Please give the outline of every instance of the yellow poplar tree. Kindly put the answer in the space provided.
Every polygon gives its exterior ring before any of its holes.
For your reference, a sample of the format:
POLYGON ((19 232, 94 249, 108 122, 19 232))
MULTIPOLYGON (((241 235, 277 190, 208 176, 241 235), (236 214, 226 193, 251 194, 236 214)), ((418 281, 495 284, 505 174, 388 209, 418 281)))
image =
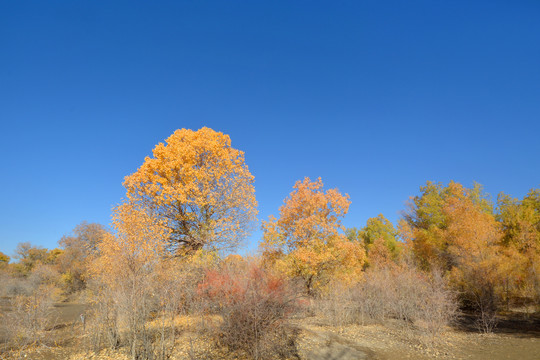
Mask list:
POLYGON ((479 324, 484 331, 490 331, 495 324, 495 319, 494 315, 501 299, 506 270, 505 266, 509 259, 505 255, 500 244, 502 237, 501 227, 493 214, 485 211, 469 197, 458 198, 454 197, 449 199, 443 210, 446 216, 448 225, 444 232, 445 241, 448 245, 447 250, 448 262, 451 266, 450 277, 461 293, 462 299, 474 306, 480 315, 479 324))
POLYGON ((412 198, 402 220, 399 225, 400 234, 407 244, 408 251, 412 251, 419 265, 426 270, 440 269, 449 270, 450 265, 448 261, 448 240, 445 235, 448 227, 448 212, 444 210, 450 202, 468 199, 482 212, 493 214, 493 207, 482 190, 482 186, 475 183, 474 187, 469 189, 458 183, 451 181, 446 187, 439 183, 433 183, 428 181, 425 186, 420 187, 421 195, 412 198))
POLYGON ((127 280, 132 282, 155 267, 163 257, 165 249, 164 240, 169 236, 169 231, 160 220, 154 217, 148 210, 133 203, 124 203, 114 208, 112 218, 114 233, 105 232, 97 247, 99 251, 92 265, 92 272, 100 277, 112 287, 127 280))
POLYGON ((507 293, 510 293, 510 287, 516 288, 522 297, 530 298, 535 302, 537 306, 540 306, 540 189, 531 189, 527 195, 521 201, 503 193, 499 194, 498 203, 498 217, 503 229, 503 238, 502 242, 505 247, 507 252, 513 256, 512 266, 512 270, 514 281, 510 281, 512 277, 508 276, 507 287, 507 293))
POLYGON ((214 249, 234 248, 250 231, 257 212, 253 177, 245 164, 244 153, 231 147, 230 136, 205 127, 197 131, 183 129, 177 130, 167 139, 165 144, 160 143, 153 149, 153 157, 147 157, 141 167, 134 173, 126 177, 124 182, 129 200, 143 204, 150 209, 165 222, 170 231, 169 248, 180 255, 206 247, 214 249))
POLYGON ((147 324, 154 299, 156 284, 159 279, 159 271, 165 249, 165 240, 169 233, 163 222, 153 216, 149 210, 135 203, 123 203, 114 209, 112 219, 114 233, 105 233, 102 239, 98 244, 98 251, 90 268, 91 273, 98 282, 99 286, 94 285, 94 294, 99 305, 96 309, 95 315, 104 322, 98 326, 103 326, 109 334, 114 334, 114 337, 122 336, 128 345, 133 359, 148 358, 149 347, 145 340, 149 335, 147 324), (121 331, 125 327, 127 331, 121 331))
POLYGON ((272 216, 268 220, 263 222, 263 240, 261 247, 264 259, 292 277, 297 277, 303 280, 308 294, 320 289, 330 280, 336 278, 351 278, 360 273, 365 260, 365 251, 360 243, 349 241, 343 232, 340 219, 347 213, 350 203, 348 195, 341 195, 337 189, 323 190, 323 184, 320 178, 313 183, 307 176, 303 181, 297 181, 294 186, 294 190, 279 209, 280 215, 278 219, 272 216))

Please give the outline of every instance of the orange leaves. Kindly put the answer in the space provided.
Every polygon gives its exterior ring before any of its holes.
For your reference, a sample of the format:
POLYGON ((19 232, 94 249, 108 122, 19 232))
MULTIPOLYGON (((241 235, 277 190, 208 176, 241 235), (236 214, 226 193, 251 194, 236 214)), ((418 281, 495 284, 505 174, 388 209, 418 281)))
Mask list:
POLYGON ((336 235, 341 228, 340 218, 346 214, 350 203, 348 195, 343 196, 335 189, 329 189, 326 193, 322 191, 323 184, 320 178, 315 182, 311 182, 307 177, 302 181, 297 181, 293 188, 295 189, 285 201, 284 205, 279 208, 280 214, 279 220, 270 216, 269 221, 263 222, 264 237, 265 241, 279 243, 286 243, 289 248, 294 248, 315 238, 325 238, 332 235, 336 235))
POLYGON ((276 219, 273 215, 263 225, 264 236, 261 246, 265 260, 292 277, 299 277, 303 279, 308 293, 321 288, 333 277, 342 275, 347 276, 360 272, 365 261, 365 252, 361 244, 349 241, 342 233, 341 218, 347 213, 350 202, 348 195, 342 196, 336 188, 323 192, 323 184, 320 178, 312 183, 308 177, 301 181, 296 182, 294 190, 280 208, 280 217, 276 219))
POLYGON ((153 151, 153 157, 147 157, 137 172, 125 178, 124 186, 130 199, 152 209, 164 222, 171 231, 169 240, 171 247, 179 253, 201 249, 205 246, 228 248, 236 246, 251 230, 250 226, 257 213, 253 177, 245 164, 243 152, 232 148, 229 136, 205 127, 197 131, 183 129, 177 130, 166 140, 166 144, 159 143, 153 151))
POLYGON ((115 233, 105 233, 102 241, 98 244, 99 254, 93 264, 93 273, 101 276, 104 281, 109 283, 119 281, 126 276, 143 273, 153 268, 158 262, 165 250, 165 240, 168 236, 169 230, 147 210, 134 203, 123 203, 115 208, 112 216, 115 233))
POLYGON ((447 218, 448 226, 445 232, 444 236, 448 245, 450 253, 462 254, 464 256, 482 256, 486 248, 492 246, 499 245, 502 235, 500 227, 493 214, 485 213, 468 198, 459 199, 457 198, 450 198, 443 210, 447 218))

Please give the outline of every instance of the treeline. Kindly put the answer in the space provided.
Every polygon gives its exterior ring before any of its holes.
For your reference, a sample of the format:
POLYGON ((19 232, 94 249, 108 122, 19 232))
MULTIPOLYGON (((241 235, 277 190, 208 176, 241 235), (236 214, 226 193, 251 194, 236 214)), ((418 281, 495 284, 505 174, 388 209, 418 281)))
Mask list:
POLYGON ((92 254, 96 254, 97 248, 107 230, 105 226, 95 223, 88 223, 84 221, 73 229, 71 234, 63 236, 59 241, 59 247, 50 250, 24 242, 17 245, 12 259, 4 253, 0 253, 0 271, 3 278, 1 290, 3 296, 27 294, 37 285, 46 284, 54 285, 66 295, 85 289, 88 278, 88 268, 92 254))
POLYGON ((538 311, 540 303, 540 190, 532 189, 521 201, 501 192, 495 204, 478 183, 469 189, 453 181, 447 185, 429 182, 420 188, 420 194, 412 198, 396 227, 382 215, 369 219, 363 228, 342 229, 340 220, 347 212, 350 200, 335 189, 324 192, 321 180, 312 182, 307 178, 296 183, 294 191, 279 210, 279 216, 263 223, 264 237, 261 246, 264 261, 292 278, 302 279, 307 294, 325 294, 328 288, 335 288, 337 282, 365 284, 375 269, 387 269, 394 273, 414 269, 429 278, 440 277, 456 295, 460 309, 477 314, 478 328, 490 332, 497 323, 497 312, 519 307, 528 314, 538 311))
POLYGON ((111 230, 99 224, 82 223, 59 241, 60 249, 47 250, 20 243, 12 263, 6 255, 1 256, 2 295, 12 300, 10 329, 4 329, 4 337, 12 347, 43 341, 47 330, 43 320, 52 301, 43 294, 84 294, 93 303, 83 330, 87 348, 96 351, 103 348, 122 349, 134 359, 163 359, 172 357, 178 344, 177 316, 199 314, 201 336, 209 336, 216 347, 252 358, 294 357, 296 331, 289 321, 291 317, 316 316, 332 324, 345 324, 395 321, 419 335, 434 339, 463 312, 474 315, 479 331, 493 331, 500 313, 518 309, 530 314, 540 309, 540 190, 534 188, 521 200, 501 193, 494 203, 477 183, 471 188, 452 182, 446 185, 428 182, 410 202, 398 224, 394 225, 382 215, 369 219, 364 227, 345 229, 341 222, 348 211, 351 200, 336 189, 325 189, 321 179, 298 181, 276 215, 262 222, 263 235, 257 257, 227 256, 253 228, 257 212, 253 177, 246 166, 243 153, 233 148, 227 135, 205 128, 196 131, 178 129, 164 144, 160 143, 137 171, 125 178, 126 200, 113 209, 111 230), (41 312, 25 318, 29 308, 41 308, 41 312))

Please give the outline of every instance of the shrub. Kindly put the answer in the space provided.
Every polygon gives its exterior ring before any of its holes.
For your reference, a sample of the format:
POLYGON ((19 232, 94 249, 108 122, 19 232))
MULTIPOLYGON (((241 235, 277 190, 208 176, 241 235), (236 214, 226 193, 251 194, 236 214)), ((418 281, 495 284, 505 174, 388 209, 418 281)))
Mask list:
POLYGON ((22 277, 14 277, 7 274, 2 274, 0 277, 0 282, 3 286, 0 286, 0 296, 5 297, 10 297, 20 295, 30 295, 32 292, 33 286, 30 281, 26 278, 22 277))
POLYGON ((7 338, 19 347, 31 344, 42 342, 45 338, 45 332, 50 320, 53 304, 53 288, 50 286, 40 286, 32 295, 18 295, 12 298, 10 306, 11 311, 5 314, 6 319, 4 325, 6 326, 7 338))
POLYGON ((414 268, 403 266, 391 266, 393 267, 371 268, 366 272, 363 281, 350 287, 337 283, 331 291, 317 301, 316 310, 318 314, 334 325, 342 325, 354 323, 376 322, 383 323, 387 320, 392 319, 401 321, 405 326, 413 326, 423 332, 433 336, 438 333, 455 319, 457 312, 457 303, 455 295, 450 291, 445 281, 437 272, 429 275, 414 268))
POLYGON ((223 319, 217 333, 218 344, 225 346, 234 351, 240 351, 246 353, 254 359, 262 359, 271 358, 277 355, 284 356, 295 352, 294 342, 295 332, 287 322, 296 305, 296 297, 288 284, 283 278, 267 273, 254 263, 243 266, 225 267, 219 271, 211 270, 206 273, 205 281, 199 285, 199 293, 207 299, 215 311, 219 313, 223 319))

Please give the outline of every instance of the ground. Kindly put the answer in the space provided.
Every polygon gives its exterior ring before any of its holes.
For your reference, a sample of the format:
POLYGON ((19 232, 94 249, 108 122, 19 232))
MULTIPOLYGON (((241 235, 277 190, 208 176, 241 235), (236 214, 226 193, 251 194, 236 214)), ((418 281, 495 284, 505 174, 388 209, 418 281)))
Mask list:
MULTIPOLYGON (((381 359, 386 360, 411 359, 476 359, 496 360, 511 359, 536 360, 540 359, 540 319, 518 320, 505 317, 494 334, 481 334, 475 331, 464 320, 459 327, 450 329, 433 339, 405 328, 397 322, 389 322, 385 325, 375 324, 340 326, 328 326, 314 317, 294 320, 293 326, 299 331, 297 345, 299 359, 323 360, 381 359)), ((57 340, 44 346, 34 346, 22 350, 0 353, 0 359, 34 359, 38 360, 67 359, 75 360, 92 359, 128 359, 122 352, 106 350, 97 354, 84 349, 84 339, 77 334, 83 328, 80 316, 86 305, 73 302, 64 302, 55 304, 54 316, 56 323, 50 328, 50 337, 57 340)), ((197 328, 200 317, 186 316, 177 318, 179 335, 173 359, 238 359, 224 350, 213 347, 209 335, 200 335, 197 328)))
POLYGON ((540 359, 540 333, 515 333, 509 334, 501 331, 494 334, 482 334, 469 332, 458 329, 449 329, 437 339, 430 339, 403 329, 399 325, 393 326, 374 325, 331 327, 314 324, 309 322, 303 325, 304 330, 299 343, 299 348, 304 350, 301 358, 318 360, 381 359, 391 360, 406 359, 479 359, 494 360, 513 359, 536 360, 540 359))

